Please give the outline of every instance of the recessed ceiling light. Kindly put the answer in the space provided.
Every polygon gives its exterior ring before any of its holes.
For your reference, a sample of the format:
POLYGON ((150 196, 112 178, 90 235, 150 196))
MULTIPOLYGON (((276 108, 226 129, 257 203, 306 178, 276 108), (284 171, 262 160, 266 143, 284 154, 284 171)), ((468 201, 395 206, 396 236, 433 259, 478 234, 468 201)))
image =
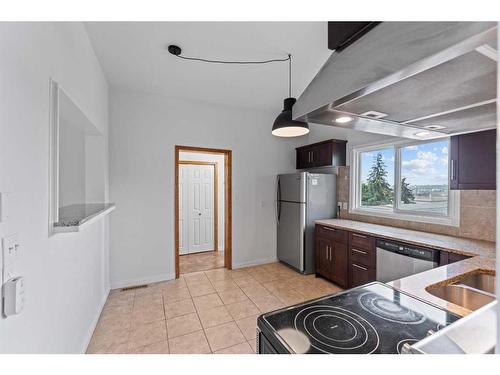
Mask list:
POLYGON ((447 128, 445 126, 437 125, 427 125, 429 126, 424 126, 424 128, 431 130, 439 130, 447 128))
POLYGON ((365 112, 360 114, 360 116, 367 117, 375 119, 381 119, 388 116, 388 114, 377 111, 370 110, 370 111, 365 112))
POLYGON ((352 121, 352 117, 346 116, 341 116, 343 117, 336 118, 335 121, 337 123, 346 123, 352 121))
POLYGON ((428 131, 421 131, 413 134, 416 136, 419 137, 424 137, 430 134, 430 132, 428 131))

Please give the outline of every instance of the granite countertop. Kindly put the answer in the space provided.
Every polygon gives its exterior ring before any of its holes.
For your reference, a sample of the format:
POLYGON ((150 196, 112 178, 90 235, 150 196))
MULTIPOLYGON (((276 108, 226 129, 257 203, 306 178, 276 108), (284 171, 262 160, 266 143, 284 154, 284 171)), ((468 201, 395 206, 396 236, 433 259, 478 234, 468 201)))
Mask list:
POLYGON ((59 221, 53 224, 56 229, 57 228, 78 227, 101 214, 108 212, 115 208, 115 204, 111 203, 94 203, 90 204, 77 204, 65 206, 59 208, 59 221))
POLYGON ((495 265, 496 250, 494 242, 469 239, 405 229, 350 220, 338 219, 330 219, 326 220, 316 220, 317 224, 382 238, 389 239, 464 255, 471 256, 471 258, 443 266, 388 283, 397 289, 462 316, 468 315, 472 311, 438 298, 427 292, 428 287, 451 283, 465 274, 481 271, 495 273, 495 265))

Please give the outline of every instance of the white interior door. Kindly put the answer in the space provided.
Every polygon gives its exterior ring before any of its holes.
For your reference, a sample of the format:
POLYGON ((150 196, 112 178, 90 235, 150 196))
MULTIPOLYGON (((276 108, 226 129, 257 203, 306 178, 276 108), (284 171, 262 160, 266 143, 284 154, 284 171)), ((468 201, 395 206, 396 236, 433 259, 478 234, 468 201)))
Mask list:
MULTIPOLYGON (((190 164, 183 166, 186 171, 184 179, 184 192, 187 198, 184 202, 183 210, 184 216, 181 213, 179 218, 188 224, 184 226, 184 243, 180 252, 182 254, 210 251, 214 250, 214 165, 198 165, 190 164)), ((183 190, 180 186, 179 192, 183 190)), ((179 228, 183 227, 181 222, 179 228)), ((181 177, 179 181, 183 181, 181 177)))
POLYGON ((188 238, 188 202, 189 172, 188 165, 180 164, 179 167, 179 234, 179 254, 184 255, 189 253, 188 238))

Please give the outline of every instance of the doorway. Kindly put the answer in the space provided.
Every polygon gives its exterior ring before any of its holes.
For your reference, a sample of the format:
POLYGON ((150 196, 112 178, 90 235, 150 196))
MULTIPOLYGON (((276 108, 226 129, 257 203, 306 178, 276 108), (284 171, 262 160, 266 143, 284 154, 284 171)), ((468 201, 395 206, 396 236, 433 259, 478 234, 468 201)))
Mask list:
POLYGON ((231 232, 232 228, 231 217, 231 168, 232 164, 231 155, 231 150, 226 150, 185 146, 175 146, 175 259, 176 279, 183 273, 194 272, 223 267, 231 270, 232 256, 231 232))

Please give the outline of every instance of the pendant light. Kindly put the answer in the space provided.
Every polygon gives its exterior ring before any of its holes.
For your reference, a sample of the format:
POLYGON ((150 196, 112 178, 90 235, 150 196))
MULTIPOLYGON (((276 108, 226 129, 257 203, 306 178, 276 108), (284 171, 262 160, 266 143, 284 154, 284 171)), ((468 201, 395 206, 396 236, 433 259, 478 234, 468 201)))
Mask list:
POLYGON ((284 100, 284 105, 283 110, 277 117, 274 122, 272 129, 272 134, 279 137, 296 137, 304 135, 309 133, 309 127, 306 122, 296 121, 292 119, 292 108, 296 101, 295 97, 292 97, 291 90, 291 65, 292 61, 291 59, 291 55, 287 55, 289 56, 289 97, 284 100))
POLYGON ((244 65, 249 64, 264 64, 289 61, 289 97, 284 100, 284 107, 282 112, 277 117, 274 122, 272 130, 273 135, 281 137, 295 137, 304 135, 309 133, 309 128, 308 123, 292 120, 292 108, 296 101, 291 95, 292 56, 289 53, 287 58, 279 59, 273 59, 254 61, 217 60, 197 57, 191 57, 182 55, 182 48, 177 45, 167 45, 168 52, 174 56, 180 59, 217 64, 240 64, 244 65))

